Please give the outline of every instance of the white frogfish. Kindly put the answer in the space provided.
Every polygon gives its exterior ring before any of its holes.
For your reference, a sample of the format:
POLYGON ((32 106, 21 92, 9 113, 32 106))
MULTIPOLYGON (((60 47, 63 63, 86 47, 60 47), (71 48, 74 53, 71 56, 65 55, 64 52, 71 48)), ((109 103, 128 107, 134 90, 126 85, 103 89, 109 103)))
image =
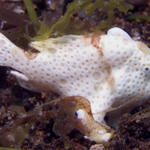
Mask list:
MULTIPOLYGON (((108 30, 107 34, 101 35, 65 35, 60 37, 52 38, 42 41, 35 41, 30 43, 30 46, 39 51, 36 53, 25 51, 15 45, 2 34, 0 32, 0 66, 7 66, 12 68, 11 74, 13 74, 18 80, 21 86, 28 89, 39 92, 49 92, 51 91, 56 92, 62 96, 81 96, 87 98, 90 102, 92 114, 95 120, 101 124, 105 124, 104 119, 105 114, 111 109, 119 107, 131 101, 138 100, 143 100, 150 97, 150 51, 148 47, 141 42, 135 41, 124 31, 119 28, 115 27, 108 30)), ((109 134, 101 139, 105 141, 110 140, 111 134, 109 134)), ((80 117, 83 116, 82 111, 78 111, 80 117)), ((99 133, 104 135, 104 132, 99 133)))

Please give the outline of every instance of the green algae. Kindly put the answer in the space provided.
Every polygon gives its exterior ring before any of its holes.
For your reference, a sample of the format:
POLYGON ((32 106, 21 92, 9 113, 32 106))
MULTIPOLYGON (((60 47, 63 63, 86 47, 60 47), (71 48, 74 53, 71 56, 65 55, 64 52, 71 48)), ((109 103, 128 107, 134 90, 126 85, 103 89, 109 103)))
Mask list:
POLYGON ((39 23, 39 22, 36 12, 35 12, 33 4, 31 0, 23 0, 27 10, 28 14, 29 17, 34 24, 38 25, 39 23))
POLYGON ((38 41, 48 39, 50 36, 50 27, 45 24, 44 22, 40 22, 40 26, 37 32, 35 37, 31 38, 32 41, 38 41))
POLYGON ((24 0, 25 5, 27 9, 29 17, 35 25, 38 25, 38 29, 36 31, 36 36, 32 38, 29 39, 32 40, 44 40, 50 37, 59 36, 66 34, 83 34, 86 29, 84 26, 83 21, 78 17, 74 17, 74 15, 78 16, 81 11, 84 11, 86 16, 87 17, 94 14, 95 10, 97 9, 101 10, 102 13, 106 14, 106 18, 101 20, 100 22, 92 26, 92 30, 91 31, 99 30, 100 31, 104 31, 108 29, 113 21, 115 16, 114 15, 114 10, 117 9, 123 13, 127 13, 129 11, 128 10, 132 9, 132 6, 123 0, 75 0, 67 5, 67 9, 64 15, 61 17, 54 23, 50 27, 43 22, 42 23, 38 20, 31 0, 24 0))
MULTIPOLYGON (((81 1, 79 0, 75 0, 70 4, 68 5, 67 10, 63 17, 62 17, 55 23, 51 26, 50 33, 51 34, 55 33, 57 35, 61 35, 67 33, 67 31, 73 26, 69 26, 73 24, 71 19, 74 14, 78 14, 81 10, 84 10, 85 11, 87 16, 93 14, 96 9, 101 9, 105 14, 106 12, 107 17, 106 19, 100 22, 100 23, 93 27, 94 28, 100 30, 107 30, 110 26, 112 22, 114 19, 114 13, 113 13, 115 9, 117 9, 122 12, 127 13, 128 10, 132 9, 132 6, 124 1, 125 0, 111 0, 107 1, 103 0, 95 0, 95 2, 92 2, 92 0, 85 0, 81 1)), ((79 24, 76 24, 80 22, 74 22, 74 23, 77 27, 79 24)), ((78 32, 82 33, 81 29, 79 27, 78 31, 79 30, 78 32)))
POLYGON ((36 41, 40 40, 44 40, 48 38, 49 38, 50 34, 50 27, 45 24, 45 23, 40 21, 38 18, 32 2, 32 0, 24 0, 24 3, 26 7, 28 14, 28 15, 30 19, 33 23, 34 25, 34 29, 36 33, 36 36, 34 37, 33 38, 27 35, 24 35, 28 38, 26 39, 33 40, 38 40, 36 41))
POLYGON ((63 17, 62 17, 55 23, 51 26, 50 32, 51 34, 55 32, 55 34, 60 35, 60 34, 64 34, 67 29, 68 29, 70 24, 71 24, 71 19, 74 14, 77 13, 82 10, 83 6, 84 7, 92 1, 90 0, 85 0, 81 1, 77 0, 75 0, 70 4, 69 4, 67 8, 67 12, 65 13, 63 17))
POLYGON ((107 30, 110 26, 113 21, 115 16, 114 15, 113 11, 116 9, 117 9, 122 12, 127 13, 128 11, 128 10, 132 9, 132 6, 128 4, 123 0, 111 0, 108 2, 104 0, 96 0, 96 2, 92 4, 91 4, 85 9, 87 13, 87 14, 91 14, 95 9, 100 8, 107 14, 107 18, 104 20, 99 24, 95 27, 96 29, 103 30, 107 30))

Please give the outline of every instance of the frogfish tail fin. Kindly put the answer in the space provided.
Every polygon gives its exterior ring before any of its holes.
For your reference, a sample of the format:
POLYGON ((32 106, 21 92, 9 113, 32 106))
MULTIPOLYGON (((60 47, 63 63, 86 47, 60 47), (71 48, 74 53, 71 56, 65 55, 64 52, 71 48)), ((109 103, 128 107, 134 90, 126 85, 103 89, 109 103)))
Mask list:
POLYGON ((5 66, 12 67, 11 63, 12 65, 14 62, 14 57, 19 58, 19 56, 21 56, 20 54, 24 53, 23 52, 21 49, 14 44, 6 37, 1 33, 0 34, 0 66, 5 66))

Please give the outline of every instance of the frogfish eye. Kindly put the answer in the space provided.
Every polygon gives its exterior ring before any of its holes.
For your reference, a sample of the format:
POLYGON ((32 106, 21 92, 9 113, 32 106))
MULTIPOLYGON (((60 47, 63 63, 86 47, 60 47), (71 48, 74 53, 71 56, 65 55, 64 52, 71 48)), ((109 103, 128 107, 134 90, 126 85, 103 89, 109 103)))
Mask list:
POLYGON ((149 71, 149 68, 147 67, 146 66, 145 71, 149 71))

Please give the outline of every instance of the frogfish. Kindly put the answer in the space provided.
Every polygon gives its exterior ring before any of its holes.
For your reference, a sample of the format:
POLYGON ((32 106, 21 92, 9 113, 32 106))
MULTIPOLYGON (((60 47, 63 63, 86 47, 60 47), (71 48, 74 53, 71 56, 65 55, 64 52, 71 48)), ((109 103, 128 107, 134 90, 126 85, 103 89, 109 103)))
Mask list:
MULTIPOLYGON (((38 92, 55 92, 64 97, 75 96, 80 96, 85 98, 89 101, 93 118, 100 126, 105 124, 104 117, 109 110, 118 108, 128 103, 136 101, 142 101, 150 97, 150 49, 143 43, 132 39, 127 32, 117 27, 110 28, 106 34, 98 35, 88 34, 90 35, 66 35, 41 41, 34 41, 30 43, 30 47, 38 51, 38 52, 27 51, 17 46, 1 33, 0 34, 0 66, 7 66, 11 68, 11 74, 15 76, 21 86, 27 89, 38 92)), ((100 137, 100 141, 108 141, 111 137, 112 133, 107 132, 103 128, 99 131, 100 137)), ((80 109, 78 113, 80 119, 85 117, 80 109)))

